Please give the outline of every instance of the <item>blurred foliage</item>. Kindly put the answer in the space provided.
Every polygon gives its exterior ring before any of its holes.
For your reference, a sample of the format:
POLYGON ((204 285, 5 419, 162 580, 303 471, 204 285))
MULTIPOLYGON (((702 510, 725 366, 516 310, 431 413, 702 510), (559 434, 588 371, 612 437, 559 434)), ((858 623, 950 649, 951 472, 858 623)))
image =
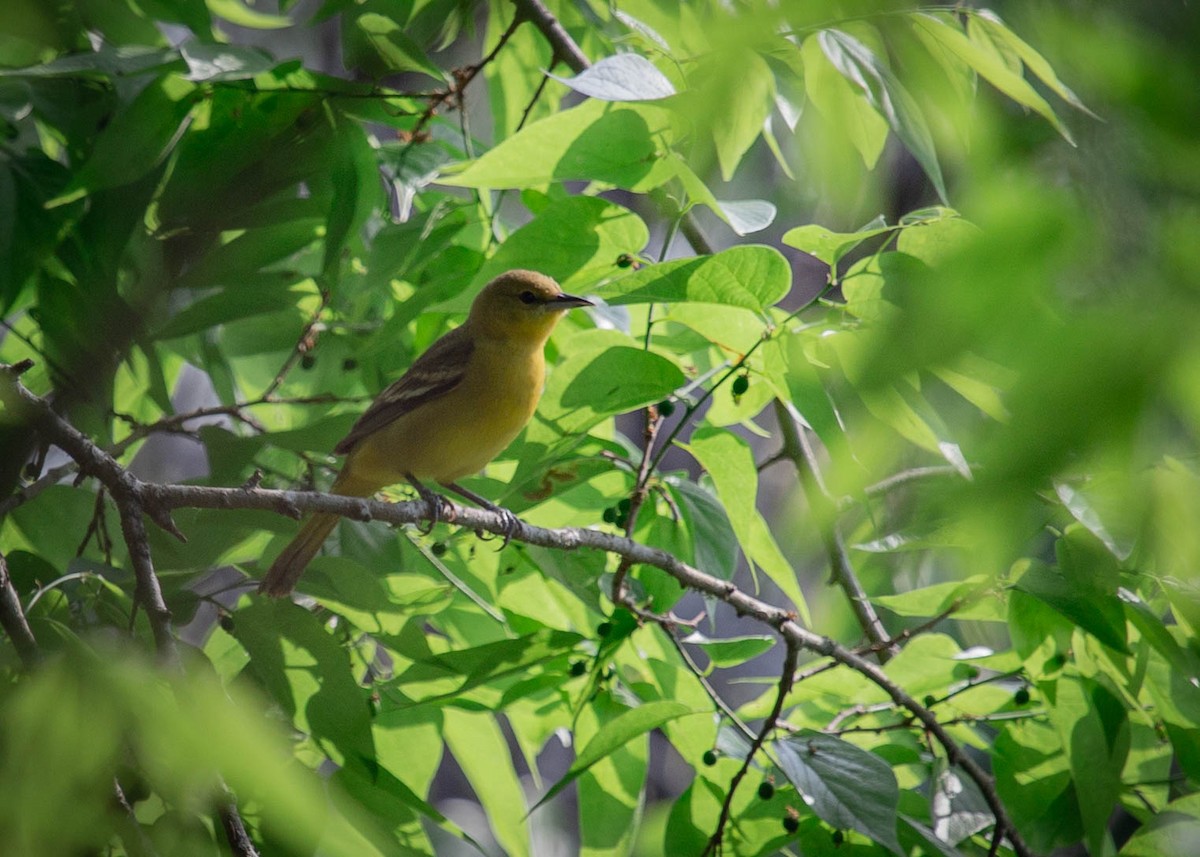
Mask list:
MULTIPOLYGON (((595 65, 578 75, 558 64, 545 35, 502 0, 328 0, 308 19, 288 0, 266 10, 238 0, 8 1, 0 30, 0 362, 37 361, 24 381, 127 465, 161 433, 186 434, 208 459, 203 485, 329 486, 336 463, 327 455, 369 398, 457 321, 482 283, 506 268, 533 267, 604 303, 563 323, 550 344, 553 372, 534 423, 472 487, 540 525, 615 527, 624 521, 642 457, 641 424, 616 417, 650 405, 663 420, 635 539, 752 589, 850 646, 863 641, 842 591, 823 587, 822 533, 838 532, 890 634, 912 629, 884 670, 988 764, 1017 827, 1037 853, 1078 845, 1093 855, 1192 855, 1200 838, 1200 579, 1200 350, 1195 343, 1200 278, 1197 17, 1183 4, 1007 3, 991 9, 884 2, 552 1, 546 5, 595 65), (763 518, 759 462, 780 449, 777 414, 791 416, 815 442, 829 509, 796 496, 763 518), (276 55, 279 33, 315 40, 331 26, 345 69, 276 55), (177 403, 200 371, 224 409, 202 421, 177 403), (676 237, 685 215, 700 222, 723 251, 683 253, 676 237), (822 263, 829 274, 815 298, 800 287, 797 271, 822 263)), ((157 667, 114 511, 92 482, 42 474, 36 436, 12 413, 0 414, 1 548, 45 659, 27 674, 6 645, 0 719, 0 839, 27 854, 224 854, 215 774, 235 791, 252 837, 265 854, 534 853, 560 789, 577 791, 580 854, 694 855, 703 850, 748 743, 708 690, 772 647, 721 611, 677 645, 608 601, 615 560, 514 544, 499 552, 448 526, 427 535, 346 521, 305 578, 305 606, 213 591, 211 571, 227 565, 256 578, 295 527, 260 512, 180 511, 186 546, 152 533, 153 556, 175 619, 204 629, 180 676, 157 667), (683 793, 668 806, 646 806, 656 730, 690 769, 683 793), (487 820, 446 815, 433 783, 454 760, 487 820), (540 754, 561 739, 575 748, 575 763, 551 783, 540 754), (114 776, 134 808, 117 811, 114 776)), ((840 666, 799 681, 784 703, 789 737, 769 742, 733 802, 724 854, 987 854, 992 820, 974 784, 866 677, 840 666)), ((652 610, 670 611, 686 593, 655 569, 636 569, 634 587, 652 610)), ((777 675, 755 661, 756 682, 736 716, 752 722, 770 711, 777 675)))

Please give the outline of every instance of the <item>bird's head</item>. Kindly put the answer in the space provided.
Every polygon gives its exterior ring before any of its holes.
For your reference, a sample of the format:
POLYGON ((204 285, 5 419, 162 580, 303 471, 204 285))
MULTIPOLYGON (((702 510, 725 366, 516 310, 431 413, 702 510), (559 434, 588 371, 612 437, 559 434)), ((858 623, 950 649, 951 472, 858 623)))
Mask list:
POLYGON ((591 301, 565 293, 554 279, 537 272, 526 270, 514 270, 503 274, 490 281, 475 299, 467 322, 476 329, 504 336, 517 336, 534 337, 544 340, 564 313, 574 307, 591 306, 591 301))

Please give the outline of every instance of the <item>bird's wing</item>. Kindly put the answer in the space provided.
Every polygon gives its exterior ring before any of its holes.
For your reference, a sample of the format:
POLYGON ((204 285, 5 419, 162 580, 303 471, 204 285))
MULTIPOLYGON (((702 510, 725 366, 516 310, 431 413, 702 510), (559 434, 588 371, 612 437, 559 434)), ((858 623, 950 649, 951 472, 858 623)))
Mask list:
POLYGON ((460 327, 444 336, 419 357, 402 376, 379 395, 335 448, 335 454, 347 454, 365 437, 379 430, 401 416, 448 393, 462 382, 474 347, 472 340, 460 327))

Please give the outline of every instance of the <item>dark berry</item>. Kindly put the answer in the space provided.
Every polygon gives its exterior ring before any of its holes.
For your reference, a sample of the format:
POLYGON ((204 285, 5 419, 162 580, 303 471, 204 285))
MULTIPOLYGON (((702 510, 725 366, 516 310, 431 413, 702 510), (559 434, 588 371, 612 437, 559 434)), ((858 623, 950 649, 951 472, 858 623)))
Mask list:
POLYGON ((775 792, 775 787, 770 781, 763 781, 758 787, 758 797, 764 801, 773 799, 775 792))
POLYGON ((445 555, 447 551, 447 546, 442 542, 435 542, 430 549, 432 554, 436 557, 441 557, 445 555))
POLYGON ((715 750, 711 749, 706 751, 705 751, 702 757, 703 764, 710 767, 715 765, 718 760, 718 754, 715 750))
POLYGON ((622 498, 617 505, 618 511, 621 513, 628 513, 631 508, 631 500, 628 498, 622 498))
POLYGON ((656 407, 660 416, 664 418, 668 418, 673 415, 676 409, 675 403, 670 400, 662 400, 656 407))
POLYGON ((604 522, 612 524, 616 522, 618 515, 617 509, 614 507, 608 507, 604 509, 602 516, 604 522))
POLYGON ((798 832, 800 826, 799 819, 793 816, 788 816, 783 819, 783 826, 786 831, 791 834, 798 832))
POLYGON ((1020 688, 1014 693, 1013 700, 1014 704, 1018 706, 1023 706, 1029 703, 1030 699, 1030 694, 1027 688, 1020 688))
POLYGON ((831 838, 835 847, 843 844, 844 840, 844 836, 843 832, 839 830, 834 830, 831 838))
POLYGON ((303 370, 310 370, 315 366, 316 360, 315 356, 311 354, 304 354, 301 359, 300 365, 303 370))
POLYGON ((735 397, 743 395, 747 392, 749 385, 749 379, 747 375, 740 375, 733 380, 731 389, 733 394, 735 397))
POLYGON ((616 262, 617 267, 622 268, 628 268, 634 265, 635 261, 632 255, 626 253, 618 255, 616 262))
POLYGON ((342 367, 343 371, 352 371, 358 367, 358 361, 354 358, 345 358, 342 363, 342 367))
POLYGON ((926 708, 930 708, 936 704, 936 698, 931 695, 924 695, 923 703, 926 708))
POLYGON ((587 670, 587 666, 585 662, 581 661, 575 661, 570 664, 569 673, 574 677, 578 677, 584 675, 587 670))
POLYGON ((598 624, 597 629, 597 635, 601 637, 606 637, 610 635, 612 631, 612 623, 605 621, 598 624))

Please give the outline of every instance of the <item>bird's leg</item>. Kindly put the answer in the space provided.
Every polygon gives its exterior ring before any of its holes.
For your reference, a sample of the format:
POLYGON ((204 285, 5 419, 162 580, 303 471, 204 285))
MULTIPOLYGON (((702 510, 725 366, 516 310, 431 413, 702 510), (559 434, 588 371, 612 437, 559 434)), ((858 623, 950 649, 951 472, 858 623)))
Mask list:
POLYGON ((446 498, 430 489, 410 473, 406 473, 406 478, 415 489, 420 497, 430 506, 430 519, 427 526, 418 528, 422 534, 428 535, 433 529, 444 517, 447 521, 452 522, 456 517, 452 506, 446 498))
MULTIPOLYGON (((509 543, 521 523, 514 513, 507 509, 496 505, 480 495, 453 482, 441 483, 443 487, 451 490, 481 507, 499 515, 503 521, 503 540, 501 550, 509 543)), ((482 534, 477 530, 477 534, 482 538, 482 534)))

